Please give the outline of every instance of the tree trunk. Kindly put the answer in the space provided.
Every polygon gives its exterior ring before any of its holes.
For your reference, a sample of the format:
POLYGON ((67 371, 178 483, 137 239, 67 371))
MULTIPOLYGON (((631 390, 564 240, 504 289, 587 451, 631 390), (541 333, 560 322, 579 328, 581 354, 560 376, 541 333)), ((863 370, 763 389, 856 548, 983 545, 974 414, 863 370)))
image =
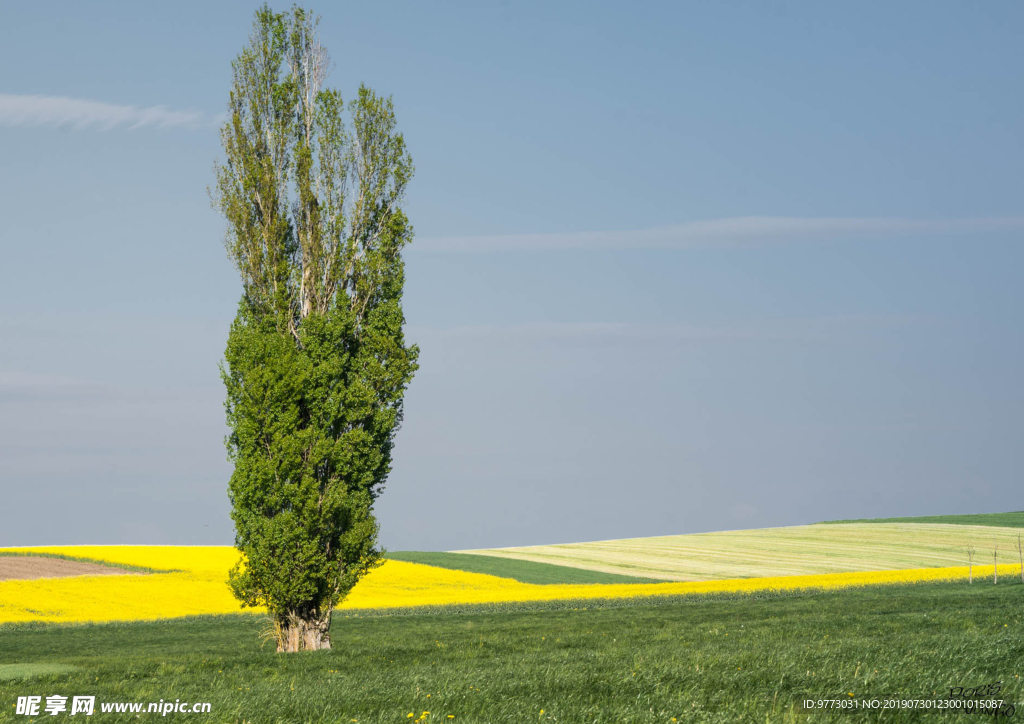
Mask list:
POLYGON ((329 633, 330 615, 325 618, 305 617, 298 615, 290 615, 281 618, 278 622, 279 628, 277 643, 277 651, 290 653, 295 652, 327 649, 331 648, 329 633))

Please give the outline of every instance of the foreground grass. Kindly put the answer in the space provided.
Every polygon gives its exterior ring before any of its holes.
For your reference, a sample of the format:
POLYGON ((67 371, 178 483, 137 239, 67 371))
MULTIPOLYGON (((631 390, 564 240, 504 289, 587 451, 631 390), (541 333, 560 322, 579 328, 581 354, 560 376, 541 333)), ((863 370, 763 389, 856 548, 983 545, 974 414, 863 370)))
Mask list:
POLYGON ((15 680, 22 681, 43 676, 60 674, 64 674, 74 670, 75 666, 49 663, 36 663, 32 664, 0 664, 0 681, 9 680, 15 680))
POLYGON ((621 575, 588 570, 572 567, 490 556, 459 553, 407 551, 390 552, 386 553, 388 559, 421 564, 450 569, 510 578, 523 583, 544 585, 563 584, 653 583, 659 581, 655 579, 621 575))
MULTIPOLYGON (((76 666, 74 671, 0 683, 0 721, 28 721, 13 714, 17 695, 96 695, 99 701, 211 701, 212 714, 168 716, 172 720, 215 722, 542 722, 739 722, 978 721, 980 717, 953 712, 898 710, 875 712, 801 710, 806 698, 941 699, 950 687, 1004 681, 1001 698, 1018 701, 1024 653, 1022 630, 1024 585, 974 583, 875 587, 834 592, 651 601, 581 602, 577 609, 534 603, 530 611, 481 606, 457 614, 338 616, 332 630, 334 650, 283 656, 259 645, 263 617, 240 615, 128 624, 76 625, 12 624, 0 627, 0 661, 11 664, 76 666)), ((138 721, 134 714, 96 714, 103 722, 138 721)))
POLYGON ((900 517, 871 519, 860 519, 825 521, 819 525, 859 523, 908 523, 931 524, 946 524, 1024 528, 1024 511, 1015 512, 984 514, 971 514, 932 516, 900 517))
POLYGON ((1018 562, 1016 543, 1020 528, 957 524, 887 523, 872 522, 837 525, 812 525, 577 543, 466 551, 477 554, 577 567, 584 569, 662 579, 700 581, 725 579, 958 566, 965 566, 968 562, 965 550, 971 544, 979 552, 976 560, 991 563, 993 545, 998 544, 1000 564, 1018 562))

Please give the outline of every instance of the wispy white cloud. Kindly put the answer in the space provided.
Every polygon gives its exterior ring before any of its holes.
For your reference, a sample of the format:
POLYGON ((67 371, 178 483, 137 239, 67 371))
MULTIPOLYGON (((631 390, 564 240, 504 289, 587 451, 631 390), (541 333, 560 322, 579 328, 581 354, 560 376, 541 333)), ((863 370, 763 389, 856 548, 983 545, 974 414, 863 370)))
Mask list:
POLYGON ((151 128, 164 129, 197 129, 214 125, 216 120, 199 111, 186 111, 170 110, 163 106, 144 107, 128 105, 120 105, 92 100, 59 96, 0 94, 0 125, 23 127, 43 127, 102 130, 151 128))
POLYGON ((678 249, 749 245, 793 241, 816 241, 881 238, 903 236, 978 233, 1011 230, 1024 230, 1024 216, 935 219, 833 217, 761 217, 728 218, 629 231, 571 232, 563 233, 419 238, 410 248, 423 251, 491 251, 567 249, 593 250, 632 249, 678 249))
POLYGON ((529 340, 535 341, 552 340, 646 339, 657 340, 693 340, 775 338, 773 333, 762 330, 742 330, 723 328, 680 325, 642 325, 602 322, 587 322, 559 323, 542 323, 499 325, 464 325, 447 328, 410 326, 407 333, 412 340, 421 337, 436 338, 449 341, 466 340, 496 341, 529 340))

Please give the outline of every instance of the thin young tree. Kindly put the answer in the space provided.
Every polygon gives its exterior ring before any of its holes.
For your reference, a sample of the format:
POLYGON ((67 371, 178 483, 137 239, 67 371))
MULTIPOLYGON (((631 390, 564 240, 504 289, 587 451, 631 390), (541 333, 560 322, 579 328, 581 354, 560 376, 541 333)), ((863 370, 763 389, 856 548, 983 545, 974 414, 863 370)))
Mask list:
POLYGON ((401 251, 414 234, 401 205, 413 168, 402 134, 397 131, 392 101, 363 86, 346 106, 339 91, 324 86, 331 64, 317 32, 318 19, 302 8, 276 14, 265 5, 257 11, 248 44, 234 62, 227 120, 220 132, 225 158, 216 165, 212 200, 227 220, 225 246, 241 277, 242 295, 228 338, 221 375, 227 390, 228 451, 235 468, 228 487, 241 561, 228 576, 234 595, 246 606, 266 606, 274 620, 278 651, 329 648, 331 615, 353 586, 383 559, 373 507, 391 469, 393 442, 403 417, 403 395, 417 367, 418 347, 405 344, 402 302, 404 267, 401 251))
POLYGON ((968 544, 966 548, 966 552, 968 557, 969 563, 969 584, 973 584, 973 559, 976 553, 976 549, 972 545, 968 544))
POLYGON ((998 579, 998 565, 997 560, 998 542, 994 540, 993 558, 994 562, 993 581, 994 585, 997 585, 998 579))
POLYGON ((1022 537, 1020 533, 1018 533, 1016 543, 1016 547, 1018 551, 1019 555, 1020 567, 1020 572, 1022 583, 1024 583, 1024 542, 1022 542, 1022 537))

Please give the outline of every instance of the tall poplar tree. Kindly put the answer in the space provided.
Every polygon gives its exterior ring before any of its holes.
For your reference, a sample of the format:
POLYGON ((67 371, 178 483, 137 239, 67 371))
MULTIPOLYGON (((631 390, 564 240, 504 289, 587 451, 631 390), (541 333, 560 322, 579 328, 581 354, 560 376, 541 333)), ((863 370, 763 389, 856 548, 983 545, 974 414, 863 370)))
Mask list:
POLYGON ((234 62, 228 119, 221 131, 225 160, 216 164, 212 199, 227 221, 225 246, 241 277, 243 292, 229 335, 221 374, 227 390, 228 451, 235 468, 228 487, 241 562, 229 574, 231 589, 244 606, 266 606, 273 617, 279 651, 328 648, 331 612, 363 576, 381 561, 373 506, 390 472, 394 438, 402 420, 404 392, 417 367, 418 348, 403 340, 403 247, 412 240, 412 229, 400 205, 414 169, 402 136, 397 130, 392 101, 363 86, 346 106, 339 92, 324 85, 331 64, 317 33, 318 20, 303 8, 276 14, 265 5, 257 11, 248 44, 234 62))

